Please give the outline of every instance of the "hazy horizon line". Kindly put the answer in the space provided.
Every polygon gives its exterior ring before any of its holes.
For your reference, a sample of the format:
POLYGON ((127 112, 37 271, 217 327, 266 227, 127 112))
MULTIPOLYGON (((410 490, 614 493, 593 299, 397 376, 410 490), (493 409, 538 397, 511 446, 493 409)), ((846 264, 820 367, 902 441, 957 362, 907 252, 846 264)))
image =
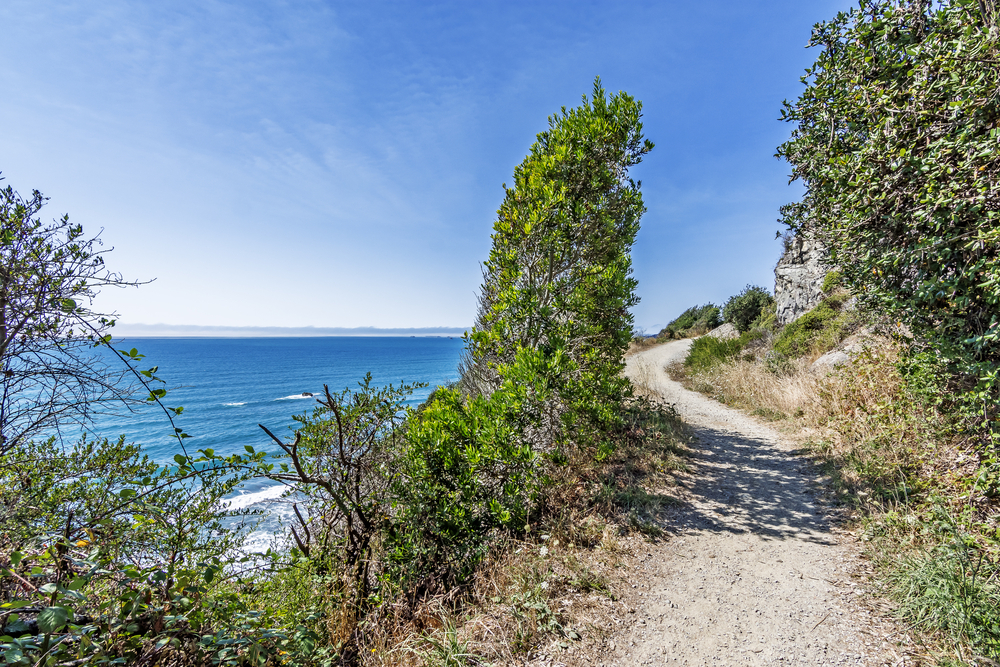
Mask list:
POLYGON ((451 327, 398 327, 394 328, 365 326, 361 327, 324 327, 234 326, 119 323, 109 332, 116 337, 310 337, 359 336, 427 336, 442 335, 453 336, 462 334, 469 328, 451 327))

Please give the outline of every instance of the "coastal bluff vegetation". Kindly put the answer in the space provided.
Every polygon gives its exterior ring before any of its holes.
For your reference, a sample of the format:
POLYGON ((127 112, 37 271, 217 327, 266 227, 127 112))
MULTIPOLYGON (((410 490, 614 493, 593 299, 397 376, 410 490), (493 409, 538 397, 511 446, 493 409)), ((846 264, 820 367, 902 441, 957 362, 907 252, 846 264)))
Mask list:
POLYGON ((189 448, 182 407, 172 405, 162 381, 138 349, 118 350, 110 334, 114 316, 93 312, 88 305, 101 287, 128 284, 107 268, 96 241, 65 217, 47 225, 39 220, 45 198, 3 189, 0 302, 4 391, 0 408, 0 497, 2 501, 0 647, 7 665, 107 664, 412 664, 471 660, 470 643, 482 643, 478 659, 502 660, 525 654, 547 636, 575 642, 582 634, 553 605, 551 596, 571 591, 608 591, 605 575, 574 555, 574 548, 614 543, 624 526, 658 535, 650 514, 670 499, 648 490, 682 467, 684 429, 670 409, 638 396, 622 373, 636 300, 630 253, 644 208, 639 185, 627 175, 654 147, 642 134, 641 104, 625 93, 607 95, 598 79, 580 106, 554 114, 505 189, 484 271, 477 321, 468 336, 460 383, 438 389, 416 410, 403 407, 416 385, 381 386, 369 375, 354 388, 324 391, 289 443, 269 433, 279 454, 253 449, 231 456, 189 448), (75 433, 110 404, 139 401, 159 405, 178 442, 173 465, 161 468, 125 440, 75 440, 75 433), (227 508, 226 496, 252 477, 284 484, 297 521, 264 553, 247 551, 245 538, 260 516, 227 508), (95 365, 91 349, 106 346, 119 364, 95 365), (481 619, 478 636, 455 630, 471 613, 481 619))
POLYGON ((104 665, 369 665, 644 664, 701 655, 724 664, 758 664, 787 659, 837 662, 831 647, 879 633, 879 643, 853 654, 853 664, 1000 665, 1000 8, 994 0, 864 0, 813 29, 817 59, 802 78, 803 94, 783 106, 791 137, 777 149, 805 194, 780 212, 788 231, 775 291, 751 284, 722 305, 694 305, 654 337, 636 336, 630 309, 638 302, 630 255, 645 208, 639 183, 628 175, 655 147, 644 135, 641 103, 624 92, 608 94, 598 78, 579 106, 554 113, 504 190, 457 384, 436 388, 419 408, 403 407, 417 385, 385 385, 369 375, 347 389, 326 387, 289 442, 267 431, 274 448, 227 455, 194 447, 156 366, 137 349, 119 349, 112 337, 115 315, 93 311, 92 300, 102 288, 133 284, 108 268, 98 242, 66 217, 43 223, 44 196, 0 189, 0 649, 4 663, 21 667, 104 665), (715 628, 724 595, 753 574, 783 596, 804 577, 777 571, 783 543, 768 532, 767 564, 733 541, 754 538, 760 522, 794 522, 811 536, 802 554, 848 554, 813 561, 808 578, 828 582, 855 551, 866 574, 847 604, 812 617, 777 593, 740 601, 739 623, 769 624, 773 635, 750 648, 735 627, 715 628), (79 430, 108 408, 142 404, 158 409, 178 446, 172 466, 157 465, 126 437, 78 439, 79 430), (261 515, 229 508, 225 499, 251 478, 283 484, 295 518, 269 549, 252 551, 245 542, 261 515), (866 608, 867 629, 830 617, 855 607, 866 608), (678 610, 681 590, 705 604, 678 610), (699 645, 663 644, 666 636, 698 638, 699 645), (701 530, 712 532, 711 553, 698 551, 701 530), (824 540, 836 525, 838 544, 824 540))

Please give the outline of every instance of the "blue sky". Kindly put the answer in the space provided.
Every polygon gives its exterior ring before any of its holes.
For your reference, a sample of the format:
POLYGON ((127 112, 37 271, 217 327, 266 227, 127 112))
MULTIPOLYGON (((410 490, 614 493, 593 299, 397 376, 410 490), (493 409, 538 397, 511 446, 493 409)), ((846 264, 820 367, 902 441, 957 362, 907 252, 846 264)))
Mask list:
POLYGON ((799 94, 799 76, 816 55, 805 48, 812 24, 852 5, 848 0, 537 2, 128 1, 74 2, 7 0, 0 4, 0 87, 0 168, 7 183, 24 192, 36 188, 52 198, 45 217, 67 214, 114 248, 108 264, 129 278, 157 280, 138 289, 104 293, 98 306, 119 311, 123 323, 227 326, 405 327, 466 326, 473 320, 480 270, 503 187, 552 112, 577 104, 598 74, 609 91, 624 90, 643 101, 645 131, 657 148, 633 174, 641 180, 648 210, 632 256, 642 302, 635 310, 637 326, 657 329, 692 304, 723 300, 750 282, 773 287, 778 207, 800 193, 773 152, 791 129, 777 120, 782 100, 799 94))

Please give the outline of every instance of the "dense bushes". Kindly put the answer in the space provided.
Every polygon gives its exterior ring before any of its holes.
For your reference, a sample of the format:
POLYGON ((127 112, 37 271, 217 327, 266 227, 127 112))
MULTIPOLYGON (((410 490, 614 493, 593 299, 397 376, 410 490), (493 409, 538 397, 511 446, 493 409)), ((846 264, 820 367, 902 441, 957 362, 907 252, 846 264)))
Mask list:
POLYGON ((719 326, 722 322, 720 308, 710 303, 702 306, 695 306, 686 310, 679 316, 660 331, 657 337, 672 339, 699 336, 719 326))
POLYGON ((774 300, 769 291, 763 287, 747 285, 742 292, 730 298, 722 308, 722 315, 725 321, 733 324, 741 334, 748 331, 755 322, 767 313, 767 309, 774 305, 774 300))
POLYGON ((704 370, 729 359, 739 354, 745 346, 745 342, 739 338, 726 340, 710 336, 702 336, 693 342, 688 355, 683 364, 694 371, 704 370))
POLYGON ((786 102, 783 117, 795 125, 790 139, 778 149, 806 187, 804 199, 783 209, 784 220, 790 227, 818 238, 826 247, 845 284, 875 312, 890 314, 936 350, 958 377, 970 428, 978 429, 994 463, 986 477, 1000 476, 1000 455, 992 445, 1000 392, 1000 244, 1000 100, 995 93, 1000 87, 1000 19, 995 2, 952 0, 938 3, 891 0, 866 0, 861 6, 816 26, 810 44, 822 50, 803 80, 807 86, 797 101, 786 102))
POLYGON ((459 391, 451 389, 439 393, 425 411, 409 425, 396 492, 398 506, 389 537, 390 558, 407 577, 416 580, 432 579, 436 585, 448 585, 466 580, 489 549, 499 530, 523 530, 537 490, 537 454, 525 440, 518 427, 523 418, 519 413, 520 401, 510 401, 512 392, 497 391, 488 397, 478 396, 466 400, 459 391))
POLYGON ((51 441, 17 446, 0 457, 0 494, 4 511, 0 544, 0 645, 8 665, 129 663, 134 664, 181 664, 184 656, 213 655, 218 664, 237 664, 249 655, 261 656, 274 648, 281 632, 265 639, 260 616, 249 615, 245 603, 232 597, 230 581, 245 569, 238 556, 245 532, 221 500, 246 477, 221 468, 196 469, 186 464, 171 469, 159 467, 140 454, 137 447, 120 442, 81 442, 65 450, 51 441))

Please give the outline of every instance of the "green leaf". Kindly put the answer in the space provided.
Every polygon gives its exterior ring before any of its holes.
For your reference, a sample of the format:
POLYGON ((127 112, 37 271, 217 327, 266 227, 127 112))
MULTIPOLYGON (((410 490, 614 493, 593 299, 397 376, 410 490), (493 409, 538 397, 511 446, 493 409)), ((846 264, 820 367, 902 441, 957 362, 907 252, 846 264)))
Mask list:
POLYGON ((55 606, 46 608, 39 613, 37 620, 39 629, 42 633, 49 634, 55 633, 62 629, 68 622, 71 617, 70 611, 64 607, 55 606))
POLYGON ((82 588, 88 583, 89 579, 87 577, 81 576, 72 580, 67 587, 70 591, 77 591, 82 588))
POLYGON ((17 609, 33 605, 32 601, 26 600, 15 600, 7 603, 0 604, 0 608, 5 609, 17 609))

